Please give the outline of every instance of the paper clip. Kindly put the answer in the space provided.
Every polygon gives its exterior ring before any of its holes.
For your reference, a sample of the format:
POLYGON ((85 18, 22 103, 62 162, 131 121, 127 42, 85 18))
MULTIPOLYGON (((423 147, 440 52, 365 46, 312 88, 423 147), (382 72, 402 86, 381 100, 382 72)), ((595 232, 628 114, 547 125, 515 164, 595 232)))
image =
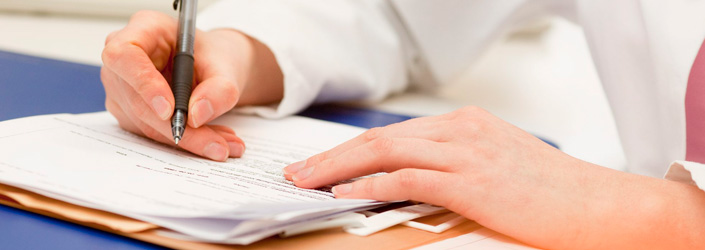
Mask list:
POLYGON ((361 220, 362 226, 357 227, 353 226, 343 228, 346 232, 360 236, 366 236, 401 223, 422 217, 449 211, 442 207, 435 206, 428 204, 420 204, 394 209, 373 215, 365 219, 361 220))

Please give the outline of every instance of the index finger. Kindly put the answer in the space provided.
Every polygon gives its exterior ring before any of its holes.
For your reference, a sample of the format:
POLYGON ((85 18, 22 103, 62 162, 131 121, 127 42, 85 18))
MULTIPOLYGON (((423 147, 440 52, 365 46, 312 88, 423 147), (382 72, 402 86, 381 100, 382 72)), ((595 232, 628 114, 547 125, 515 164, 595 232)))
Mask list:
POLYGON ((285 176, 289 177, 302 169, 318 164, 323 161, 329 159, 334 158, 352 149, 362 145, 384 137, 395 138, 414 138, 425 139, 433 141, 444 141, 439 137, 443 134, 434 132, 438 126, 438 122, 441 118, 437 116, 416 118, 402 122, 389 125, 385 127, 378 127, 370 129, 359 135, 331 149, 310 157, 304 161, 294 163, 284 168, 285 176))
POLYGON ((168 119, 171 115, 174 105, 174 99, 168 83, 160 71, 166 66, 175 40, 176 21, 168 16, 154 12, 141 11, 134 15, 124 29, 113 35, 103 51, 102 58, 105 67, 115 73, 134 89, 162 120, 168 119))

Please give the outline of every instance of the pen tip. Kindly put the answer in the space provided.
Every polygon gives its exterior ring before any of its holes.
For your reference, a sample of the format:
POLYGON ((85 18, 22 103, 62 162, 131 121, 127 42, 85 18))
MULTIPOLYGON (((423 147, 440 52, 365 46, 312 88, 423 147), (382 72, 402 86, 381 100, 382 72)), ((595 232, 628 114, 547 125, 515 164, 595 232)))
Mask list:
POLYGON ((172 130, 172 134, 176 145, 178 145, 179 141, 181 140, 184 133, 186 122, 186 113, 181 110, 176 110, 174 111, 174 115, 172 117, 171 126, 172 130))

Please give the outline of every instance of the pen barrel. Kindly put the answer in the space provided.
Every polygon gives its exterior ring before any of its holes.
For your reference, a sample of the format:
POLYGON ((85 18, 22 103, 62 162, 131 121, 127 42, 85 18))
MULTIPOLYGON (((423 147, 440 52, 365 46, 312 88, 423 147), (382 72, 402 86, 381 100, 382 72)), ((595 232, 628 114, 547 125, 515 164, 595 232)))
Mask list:
POLYGON ((194 69, 194 59, 192 55, 184 53, 179 53, 174 58, 172 82, 172 89, 175 100, 175 110, 179 109, 187 112, 188 110, 189 100, 191 95, 194 69))
POLYGON ((195 30, 196 15, 197 9, 197 0, 181 0, 181 3, 179 12, 177 40, 176 53, 184 53, 193 54, 195 30))

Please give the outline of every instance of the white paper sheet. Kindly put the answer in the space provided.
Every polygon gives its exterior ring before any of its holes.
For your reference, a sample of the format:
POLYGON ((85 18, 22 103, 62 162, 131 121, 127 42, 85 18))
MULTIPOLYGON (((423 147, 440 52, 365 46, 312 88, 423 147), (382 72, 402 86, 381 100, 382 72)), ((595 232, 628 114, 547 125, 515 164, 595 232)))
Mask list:
POLYGON ((53 198, 129 216, 159 224, 187 235, 209 241, 229 240, 235 242, 245 242, 233 238, 263 226, 279 230, 285 225, 316 218, 323 218, 339 212, 379 204, 368 200, 337 200, 327 191, 301 189, 284 179, 281 170, 284 166, 330 148, 362 132, 360 128, 299 117, 272 120, 227 114, 215 123, 231 126, 245 142, 247 149, 243 157, 222 163, 210 161, 173 147, 153 142, 120 129, 109 114, 104 112, 82 115, 47 115, 0 122, 0 182, 28 189, 53 198))

